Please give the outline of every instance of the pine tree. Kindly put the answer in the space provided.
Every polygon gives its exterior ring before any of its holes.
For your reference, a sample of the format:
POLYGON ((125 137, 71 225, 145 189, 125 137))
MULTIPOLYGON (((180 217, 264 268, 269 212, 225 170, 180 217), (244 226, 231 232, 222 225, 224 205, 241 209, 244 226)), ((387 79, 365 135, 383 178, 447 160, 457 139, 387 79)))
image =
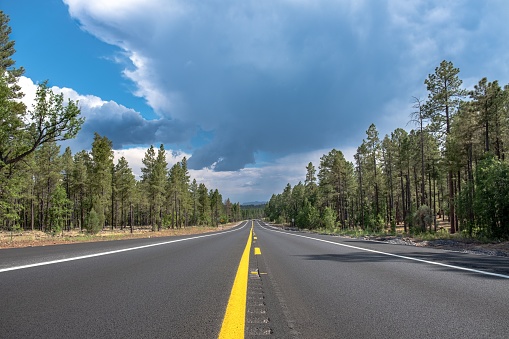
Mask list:
POLYGON ((60 147, 54 142, 44 144, 34 153, 37 168, 34 174, 35 184, 35 194, 37 198, 37 205, 39 225, 39 230, 46 231, 51 229, 49 214, 51 207, 51 199, 54 191, 61 182, 62 178, 61 158, 59 154, 60 152, 60 147))
POLYGON ((190 184, 190 188, 191 206, 192 210, 191 219, 190 221, 191 225, 197 225, 198 223, 198 210, 200 205, 199 198, 198 185, 196 179, 193 179, 192 183, 190 184))
POLYGON ((417 109, 411 114, 412 118, 411 121, 418 125, 419 129, 420 142, 419 147, 420 147, 421 169, 421 195, 419 200, 421 205, 426 205, 425 194, 425 178, 424 180, 425 172, 425 166, 424 143, 425 134, 424 127, 425 129, 426 112, 426 108, 424 104, 420 98, 414 97, 414 109, 417 109))
POLYGON ((143 160, 144 167, 142 169, 142 180, 147 191, 149 204, 149 220, 153 230, 159 229, 162 227, 162 208, 164 201, 164 194, 166 186, 167 170, 166 153, 163 145, 161 144, 156 157, 155 148, 151 145, 147 151, 143 160))
POLYGON ((58 233, 63 231, 70 214, 71 208, 70 209, 71 202, 68 198, 65 188, 62 184, 58 184, 55 188, 51 195, 51 204, 49 210, 49 229, 54 235, 58 233))
POLYGON ((219 225, 220 219, 222 212, 222 197, 218 190, 217 189, 213 190, 211 189, 209 193, 210 208, 212 225, 217 227, 219 225))
POLYGON ((91 168, 91 159, 89 153, 85 151, 80 151, 74 155, 73 160, 72 183, 71 185, 72 189, 75 193, 74 213, 76 216, 76 224, 79 225, 80 230, 83 230, 88 212, 87 212, 91 206, 91 191, 89 175, 90 175, 88 168, 91 168))
POLYGON ((105 222, 108 214, 107 209, 110 204, 112 191, 112 184, 113 154, 112 143, 106 136, 102 137, 97 133, 95 133, 91 153, 91 161, 89 171, 89 183, 91 190, 92 206, 97 214, 101 228, 105 226, 105 222))
POLYGON ((198 187, 198 203, 199 201, 198 210, 198 225, 212 225, 211 212, 211 207, 210 200, 207 187, 201 182, 198 187))
MULTIPOLYGON (((75 195, 72 186, 72 177, 74 166, 73 158, 72 153, 70 147, 66 147, 66 148, 61 158, 62 173, 63 177, 63 182, 62 184, 65 190, 66 196, 69 202, 69 206, 68 207, 71 211, 72 214, 73 208, 72 203, 74 200, 75 195)), ((73 223, 73 219, 71 215, 66 219, 66 223, 65 227, 69 230, 71 229, 71 224, 73 223)))
MULTIPOLYGON (((452 62, 444 60, 435 70, 435 74, 430 74, 425 81, 426 86, 429 93, 427 105, 429 108, 428 113, 431 120, 433 129, 439 136, 446 146, 447 137, 450 133, 451 129, 451 120, 459 105, 462 98, 466 95, 466 91, 461 88, 462 80, 458 78, 459 69, 454 67, 452 62)), ((453 169, 449 167, 448 174, 449 206, 450 232, 455 234, 456 228, 456 217, 454 208, 455 204, 454 198, 455 194, 453 173, 453 169)))
POLYGON ((120 204, 120 217, 119 215, 121 230, 128 225, 132 225, 131 215, 134 191, 135 187, 135 177, 126 159, 122 156, 115 165, 114 176, 114 187, 116 203, 120 204))
POLYGON ((349 200, 352 194, 353 178, 353 165, 346 161, 342 152, 334 149, 327 154, 321 157, 318 177, 319 181, 320 196, 322 199, 322 210, 328 207, 332 209, 338 218, 341 225, 344 227, 350 218, 348 209, 349 205, 349 200))
POLYGON ((482 78, 479 82, 469 94, 472 100, 470 109, 473 110, 477 118, 478 123, 483 130, 484 140, 484 152, 490 152, 490 150, 494 150, 497 157, 501 159, 503 154, 502 145, 502 126, 505 125, 502 119, 501 108, 503 105, 503 100, 504 98, 502 88, 499 86, 498 81, 488 82, 486 78, 482 78))

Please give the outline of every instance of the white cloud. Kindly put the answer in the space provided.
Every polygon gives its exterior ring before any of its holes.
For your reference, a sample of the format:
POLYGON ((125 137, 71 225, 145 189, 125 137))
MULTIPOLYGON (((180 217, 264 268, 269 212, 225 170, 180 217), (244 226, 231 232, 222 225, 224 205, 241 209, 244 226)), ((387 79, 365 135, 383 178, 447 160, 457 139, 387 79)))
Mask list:
MULTIPOLYGON (((114 156, 115 164, 122 156, 126 159, 135 176, 140 179, 142 173, 141 168, 144 166, 142 161, 149 147, 133 147, 131 148, 118 150, 114 150, 114 156)), ((175 151, 166 149, 166 160, 168 164, 168 169, 170 168, 178 162, 182 161, 184 157, 188 158, 191 156, 179 150, 175 151)))
POLYGON ((24 92, 24 96, 21 101, 25 104, 28 109, 30 110, 35 102, 36 95, 37 89, 37 84, 34 84, 32 80, 31 79, 24 76, 21 76, 18 80, 18 85, 21 87, 23 94, 24 92))
MULTIPOLYGON (((57 94, 63 93, 65 99, 77 101, 81 111, 81 116, 86 119, 81 131, 75 139, 64 142, 64 146, 70 146, 75 152, 84 149, 90 149, 95 132, 108 137, 113 143, 114 147, 119 149, 139 145, 158 145, 162 143, 168 145, 181 143, 185 144, 196 132, 196 126, 173 119, 162 118, 150 120, 146 119, 138 112, 113 101, 106 101, 96 96, 81 94, 70 88, 60 88, 55 86, 50 89, 57 94)), ((30 78, 21 77, 19 83, 25 95, 24 101, 29 108, 34 101, 37 87, 30 78)))
MULTIPOLYGON (((194 170, 190 170, 191 176, 199 182, 203 182, 208 188, 218 188, 222 194, 224 199, 228 197, 235 202, 262 201, 268 201, 272 194, 277 194, 282 192, 285 186, 289 183, 292 187, 300 182, 304 182, 306 173, 306 167, 311 161, 318 172, 321 157, 332 149, 321 149, 316 151, 288 155, 273 161, 269 163, 265 163, 263 167, 252 167, 246 168, 236 171, 227 171, 217 172, 210 169, 194 170)), ((346 159, 353 162, 356 149, 349 147, 341 149, 346 159)))
POLYGON ((143 159, 148 148, 144 147, 133 147, 133 148, 118 150, 114 150, 114 160, 116 164, 121 157, 124 157, 127 161, 135 176, 139 180, 142 174, 141 168, 143 167, 142 159, 143 159))

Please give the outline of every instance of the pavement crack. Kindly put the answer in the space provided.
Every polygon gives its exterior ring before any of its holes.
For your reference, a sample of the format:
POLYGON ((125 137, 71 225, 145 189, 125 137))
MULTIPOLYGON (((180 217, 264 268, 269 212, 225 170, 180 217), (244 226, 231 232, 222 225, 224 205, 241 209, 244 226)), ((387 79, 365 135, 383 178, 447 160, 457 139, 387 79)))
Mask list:
MULTIPOLYGON (((264 289, 264 282, 260 274, 258 259, 259 256, 250 254, 249 275, 247 291, 246 317, 245 338, 249 338, 263 336, 268 336, 273 335, 274 332, 270 325, 270 317, 269 319, 264 289)), ((256 238, 252 241, 256 243, 256 238)))

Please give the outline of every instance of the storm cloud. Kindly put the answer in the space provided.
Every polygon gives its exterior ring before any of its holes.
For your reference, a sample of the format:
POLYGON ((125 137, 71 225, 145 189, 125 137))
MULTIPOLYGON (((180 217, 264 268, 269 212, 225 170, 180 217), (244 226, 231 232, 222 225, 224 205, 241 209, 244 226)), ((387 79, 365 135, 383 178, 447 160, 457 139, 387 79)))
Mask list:
MULTIPOLYGON (((187 144, 201 130, 213 135, 209 142, 190 150, 189 167, 195 169, 209 167, 217 171, 236 171, 256 162, 258 153, 269 154, 275 158, 297 153, 336 147, 349 147, 359 144, 367 127, 374 121, 383 132, 406 125, 411 108, 411 96, 424 96, 423 80, 444 59, 450 59, 476 82, 481 76, 506 77, 509 73, 506 63, 508 52, 505 42, 509 36, 504 20, 498 13, 509 8, 506 2, 459 1, 447 4, 441 1, 315 1, 297 0, 275 1, 133 1, 65 0, 71 15, 79 21, 83 29, 100 39, 123 50, 131 63, 125 65, 124 75, 137 86, 134 94, 144 98, 160 118, 147 121, 136 112, 125 109, 120 113, 90 117, 83 128, 106 133, 116 145, 141 144, 153 138, 173 144, 187 144), (478 49, 482 46, 490 47, 490 55, 478 49), (486 35, 491 40, 490 46, 486 46, 486 35), (476 69, 468 62, 474 58, 476 69), (107 130, 115 124, 115 131, 107 130)), ((115 112, 119 109, 107 103, 101 109, 115 112)))

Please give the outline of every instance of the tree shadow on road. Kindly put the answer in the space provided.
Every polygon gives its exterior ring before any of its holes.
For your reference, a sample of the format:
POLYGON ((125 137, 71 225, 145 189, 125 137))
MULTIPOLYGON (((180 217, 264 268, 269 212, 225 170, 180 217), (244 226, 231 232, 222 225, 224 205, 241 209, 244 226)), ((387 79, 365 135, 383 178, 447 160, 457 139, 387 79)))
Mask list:
MULTIPOLYGON (((438 253, 432 252, 416 252, 391 253, 395 255, 360 251, 345 253, 336 253, 305 255, 298 255, 305 260, 322 261, 329 261, 347 263, 365 263, 388 262, 410 262, 406 257, 419 260, 447 265, 455 266, 471 270, 476 270, 488 273, 498 274, 509 277, 509 259, 502 257, 478 256, 466 255, 461 253, 447 252, 438 253)), ((433 265, 434 267, 444 271, 454 271, 466 273, 470 275, 482 278, 499 279, 509 280, 506 278, 492 275, 488 275, 466 270, 460 270, 450 267, 439 265, 433 265)), ((427 263, 419 262, 424 265, 427 263)))

